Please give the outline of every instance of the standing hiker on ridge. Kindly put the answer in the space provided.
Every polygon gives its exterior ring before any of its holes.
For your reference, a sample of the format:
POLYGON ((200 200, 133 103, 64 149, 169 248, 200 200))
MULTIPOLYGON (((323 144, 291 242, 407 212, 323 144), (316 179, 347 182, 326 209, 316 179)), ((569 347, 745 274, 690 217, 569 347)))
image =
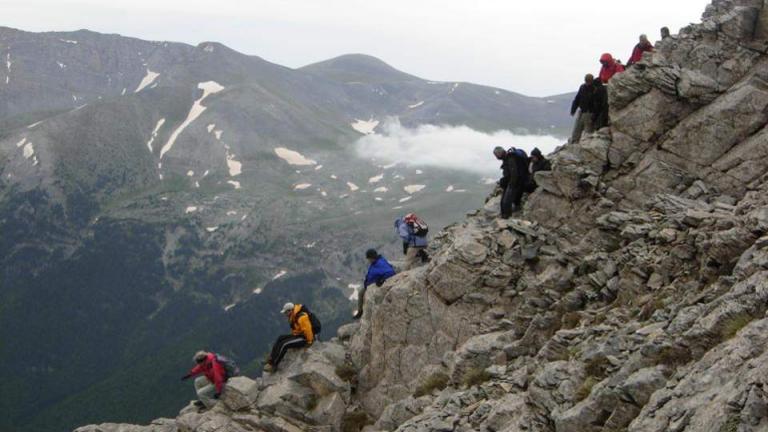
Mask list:
POLYGON ((394 225, 396 233, 403 241, 403 251, 405 255, 405 262, 402 270, 407 271, 421 264, 428 262, 429 258, 426 249, 428 242, 427 238, 428 232, 428 225, 420 218, 413 213, 409 213, 395 220, 394 225))
POLYGON ((366 251, 366 259, 370 262, 362 290, 358 294, 358 308, 353 318, 357 319, 362 318, 365 293, 369 285, 374 284, 381 286, 388 279, 396 274, 394 269, 389 262, 374 249, 370 249, 366 251))
POLYGON ((530 158, 529 169, 530 174, 528 184, 526 188, 526 192, 530 193, 534 192, 537 187, 535 180, 535 173, 541 171, 551 171, 551 165, 550 161, 546 159, 538 148, 534 148, 531 152, 530 158))
POLYGON ((653 52, 654 48, 650 42, 645 34, 641 34, 639 38, 639 43, 635 46, 629 59, 627 63, 627 67, 629 67, 640 61, 642 57, 645 52, 653 52))
POLYGON ((600 62, 602 66, 599 75, 599 77, 603 84, 607 84, 614 75, 621 72, 625 70, 624 66, 619 63, 615 60, 611 54, 605 52, 600 58, 600 62))
POLYGON ((594 100, 595 90, 594 83, 595 79, 591 73, 584 76, 584 84, 581 85, 571 105, 571 116, 577 115, 576 117, 571 137, 569 143, 574 144, 580 141, 582 133, 593 133, 593 127, 594 100))
POLYGON ((521 149, 517 149, 513 147, 508 151, 501 147, 496 147, 493 151, 494 156, 502 162, 501 168, 503 175, 497 184, 502 190, 502 197, 500 207, 501 218, 508 219, 513 213, 521 210, 521 201, 523 193, 527 184, 528 174, 528 158, 526 153, 521 149))
POLYGON ((599 78, 594 80, 593 112, 593 130, 596 131, 609 125, 609 105, 607 89, 599 78))

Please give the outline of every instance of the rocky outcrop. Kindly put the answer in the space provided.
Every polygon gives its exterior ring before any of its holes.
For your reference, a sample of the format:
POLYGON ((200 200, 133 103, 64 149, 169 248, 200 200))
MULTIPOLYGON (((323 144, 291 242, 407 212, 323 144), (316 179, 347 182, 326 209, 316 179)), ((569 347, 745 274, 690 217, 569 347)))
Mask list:
MULTIPOLYGON (((768 174, 766 127, 768 120, 768 7, 763 1, 713 1, 702 21, 657 44, 656 52, 610 82, 613 125, 553 154, 554 171, 536 174, 539 189, 528 197, 525 212, 516 219, 498 219, 498 196, 460 223, 446 228, 433 241, 432 262, 368 289, 362 322, 342 327, 335 342, 308 350, 300 357, 277 379, 270 377, 251 408, 257 416, 332 430, 401 431, 539 431, 543 432, 664 431, 755 431, 768 429, 766 334, 768 327, 768 174), (350 385, 333 374, 345 369, 350 385), (306 401, 304 394, 315 395, 317 406, 306 401)), ((251 423, 241 430, 279 430, 251 423)))

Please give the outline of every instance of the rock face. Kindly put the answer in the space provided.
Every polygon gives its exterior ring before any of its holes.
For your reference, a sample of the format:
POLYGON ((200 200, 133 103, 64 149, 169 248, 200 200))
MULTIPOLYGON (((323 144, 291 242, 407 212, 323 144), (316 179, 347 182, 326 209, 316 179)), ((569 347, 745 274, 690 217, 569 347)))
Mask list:
POLYGON ((555 153, 553 172, 536 174, 540 188, 530 196, 520 219, 497 219, 498 196, 459 224, 446 228, 433 243, 433 260, 426 266, 395 276, 382 286, 368 289, 362 323, 342 329, 340 341, 321 348, 335 354, 301 354, 326 359, 310 373, 294 363, 286 374, 312 376, 307 380, 286 377, 260 394, 256 409, 263 414, 346 430, 386 431, 540 431, 545 432, 634 431, 768 431, 768 353, 768 159, 768 32, 768 6, 763 1, 714 1, 706 10, 702 21, 657 44, 657 51, 609 83, 613 125, 555 153), (312 392, 328 409, 319 417, 308 407, 297 413, 303 392, 312 392), (339 383, 329 368, 334 362, 355 372, 349 388, 339 383), (285 394, 288 388, 299 400, 271 394, 285 394))

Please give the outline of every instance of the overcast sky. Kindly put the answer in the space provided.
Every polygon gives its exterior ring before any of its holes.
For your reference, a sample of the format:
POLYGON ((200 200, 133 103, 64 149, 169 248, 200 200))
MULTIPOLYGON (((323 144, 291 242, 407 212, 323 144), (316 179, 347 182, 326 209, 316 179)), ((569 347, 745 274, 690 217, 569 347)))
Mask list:
POLYGON ((33 31, 86 29, 156 40, 180 41, 195 44, 204 41, 218 41, 244 53, 258 55, 268 60, 291 67, 297 67, 347 53, 363 53, 377 56, 401 70, 432 80, 465 81, 495 86, 531 95, 543 96, 576 90, 584 74, 599 69, 597 59, 602 52, 609 52, 626 61, 640 33, 647 33, 652 40, 657 40, 660 26, 668 26, 674 34, 681 27, 698 20, 709 0, 524 0, 238 0, 200 1, 196 0, 0 0, 0 25, 33 31))

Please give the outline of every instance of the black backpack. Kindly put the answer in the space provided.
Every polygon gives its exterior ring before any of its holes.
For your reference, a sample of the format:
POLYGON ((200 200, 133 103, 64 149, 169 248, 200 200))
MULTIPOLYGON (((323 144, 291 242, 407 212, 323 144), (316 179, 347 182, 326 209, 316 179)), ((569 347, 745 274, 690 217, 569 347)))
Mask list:
POLYGON ((522 180, 522 184, 527 183, 529 175, 529 158, 527 154, 524 150, 512 147, 514 148, 509 148, 508 155, 514 158, 516 166, 519 179, 522 180))
POLYGON ((224 368, 226 373, 226 377, 229 378, 237 376, 240 374, 239 368, 235 362, 231 359, 225 356, 216 353, 216 359, 224 368))
POLYGON ((297 314, 297 319, 303 313, 307 314, 309 318, 312 328, 313 334, 317 335, 317 334, 321 333, 322 329, 322 324, 318 317, 314 314, 303 304, 297 314))

